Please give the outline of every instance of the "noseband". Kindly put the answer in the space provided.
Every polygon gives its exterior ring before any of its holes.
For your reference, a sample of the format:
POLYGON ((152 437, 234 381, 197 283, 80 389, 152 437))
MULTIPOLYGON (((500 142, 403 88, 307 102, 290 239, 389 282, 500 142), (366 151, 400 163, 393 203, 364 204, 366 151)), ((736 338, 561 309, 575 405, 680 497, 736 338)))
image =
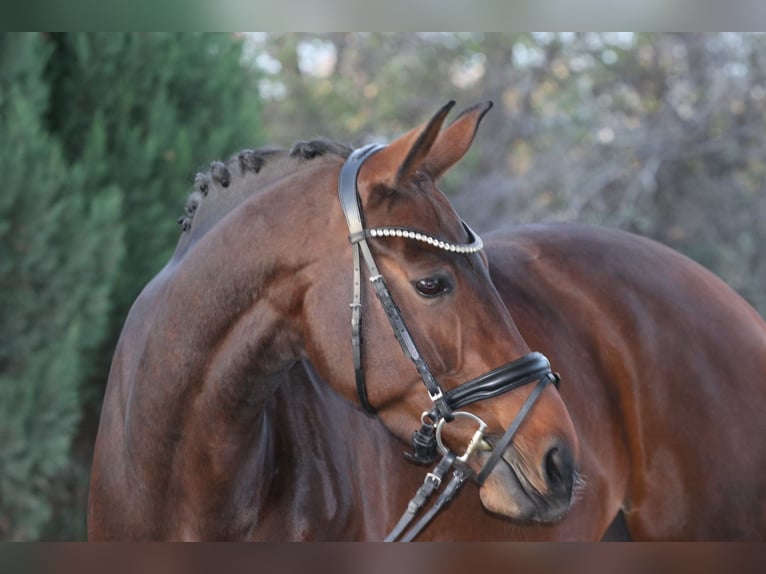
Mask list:
POLYGON ((500 440, 494 446, 487 462, 475 478, 481 486, 487 478, 548 383, 558 384, 558 376, 552 372, 548 359, 540 353, 533 352, 449 390, 444 390, 433 375, 429 366, 419 352, 399 310, 378 269, 368 243, 369 238, 401 237, 453 253, 468 255, 479 252, 483 247, 482 241, 463 220, 462 224, 468 235, 469 243, 457 244, 412 229, 397 227, 365 228, 357 188, 357 177, 362 163, 385 146, 369 145, 351 153, 341 170, 338 189, 340 201, 348 225, 353 254, 353 296, 351 305, 352 347, 357 391, 361 406, 370 415, 377 413, 368 400, 362 361, 361 258, 365 261, 370 281, 404 353, 415 365, 433 405, 421 418, 421 428, 412 434, 413 452, 406 455, 413 461, 425 464, 434 462, 438 451, 444 456, 433 471, 429 473, 399 522, 385 540, 392 541, 400 537, 402 541, 412 540, 457 493, 471 472, 465 463, 455 469, 451 480, 438 499, 408 532, 403 532, 423 507, 432 494, 440 487, 443 478, 453 465, 466 462, 484 438, 485 422, 472 413, 455 410, 481 400, 490 399, 532 382, 537 384, 500 440), (477 423, 478 427, 464 453, 459 456, 444 446, 441 440, 442 427, 458 417, 468 418, 477 423))

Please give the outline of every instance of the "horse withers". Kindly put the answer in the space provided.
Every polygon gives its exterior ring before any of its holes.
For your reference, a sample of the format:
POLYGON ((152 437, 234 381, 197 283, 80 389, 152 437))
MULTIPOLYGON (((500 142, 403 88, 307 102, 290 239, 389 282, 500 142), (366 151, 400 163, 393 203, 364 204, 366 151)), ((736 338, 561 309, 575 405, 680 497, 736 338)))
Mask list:
MULTIPOLYGON (((94 455, 88 517, 90 539, 243 539, 256 537, 272 512, 285 476, 303 476, 300 466, 330 473, 334 466, 332 449, 317 454, 318 460, 295 460, 281 438, 275 396, 287 392, 296 365, 307 360, 338 396, 366 405, 393 436, 408 443, 415 428, 437 427, 440 451, 462 453, 463 472, 480 476, 479 500, 487 510, 522 522, 557 522, 569 512, 577 482, 580 451, 573 424, 556 389, 546 360, 531 352, 490 279, 480 241, 456 214, 434 183, 466 153, 489 104, 475 105, 442 131, 451 102, 425 124, 382 148, 368 149, 363 158, 336 144, 313 142, 296 145, 290 153, 271 150, 243 153, 199 176, 183 222, 184 232, 170 261, 144 289, 129 313, 112 363, 94 455), (353 197, 339 182, 342 168, 353 160, 353 197)), ((325 496, 326 505, 283 516, 292 538, 306 538, 314 517, 330 521, 351 503, 359 495, 350 492, 345 501, 325 496)), ((359 454, 358 466, 377 464, 379 454, 373 448, 359 454)), ((364 524, 343 523, 343 531, 365 536, 364 524)), ((298 500, 306 486, 291 482, 298 500)), ((343 424, 330 418, 316 425, 343 424)))

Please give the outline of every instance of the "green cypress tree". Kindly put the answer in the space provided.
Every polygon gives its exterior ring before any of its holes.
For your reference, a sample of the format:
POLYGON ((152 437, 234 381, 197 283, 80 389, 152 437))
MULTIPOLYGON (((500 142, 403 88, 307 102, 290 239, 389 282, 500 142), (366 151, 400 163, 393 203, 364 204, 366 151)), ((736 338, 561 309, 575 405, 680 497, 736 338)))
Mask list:
POLYGON ((260 142, 260 105, 254 72, 243 62, 243 40, 230 34, 90 34, 53 34, 55 50, 48 69, 55 106, 50 109, 49 124, 61 140, 70 159, 81 160, 89 135, 96 125, 104 135, 103 159, 95 172, 89 164, 90 188, 97 189, 106 184, 117 184, 123 191, 122 219, 125 225, 126 257, 119 276, 112 318, 112 337, 108 346, 113 343, 130 305, 142 287, 166 262, 178 238, 177 217, 197 169, 204 168, 211 161, 260 142))
MULTIPOLYGON (((88 180, 84 166, 68 164, 57 142, 43 127, 49 93, 43 79, 43 70, 51 50, 44 36, 34 34, 5 34, 0 37, 0 171, 3 175, 3 191, 0 195, 0 243, 3 247, 0 263, 0 539, 35 539, 51 514, 50 495, 58 489, 58 478, 69 466, 70 447, 81 413, 80 393, 84 370, 83 359, 103 338, 112 285, 122 253, 119 218, 120 198, 116 187, 103 186, 87 195, 80 192, 88 180)), ((90 130, 91 140, 97 142, 98 129, 90 130)), ((84 155, 92 153, 93 145, 87 144, 84 155)))
POLYGON ((98 254, 102 265, 111 270, 120 261, 110 298, 100 303, 103 318, 108 322, 107 333, 82 330, 82 336, 93 334, 80 374, 88 379, 82 391, 85 417, 70 464, 61 476, 60 488, 51 492, 55 513, 42 535, 48 538, 81 538, 84 534, 86 488, 95 430, 112 352, 128 310, 143 285, 166 263, 180 235, 177 220, 196 171, 213 160, 260 143, 260 103, 256 83, 258 78, 244 60, 242 38, 229 34, 107 34, 81 33, 46 35, 51 52, 44 73, 50 89, 46 125, 59 142, 64 155, 80 182, 78 190, 92 210, 109 210, 114 197, 104 191, 117 192, 120 221, 99 230, 99 241, 122 241, 124 258, 109 258, 106 251, 98 254))
POLYGON ((87 484, 95 425, 112 350, 128 308, 141 288, 167 260, 178 238, 177 217, 196 170, 236 149, 258 146, 260 105, 253 72, 243 60, 243 42, 233 35, 115 34, 0 34, 0 170, 5 188, 0 196, 0 403, 0 539, 81 538, 84 534, 87 484), (79 428, 86 398, 91 401, 79 428), (76 435, 80 448, 71 448, 76 435))

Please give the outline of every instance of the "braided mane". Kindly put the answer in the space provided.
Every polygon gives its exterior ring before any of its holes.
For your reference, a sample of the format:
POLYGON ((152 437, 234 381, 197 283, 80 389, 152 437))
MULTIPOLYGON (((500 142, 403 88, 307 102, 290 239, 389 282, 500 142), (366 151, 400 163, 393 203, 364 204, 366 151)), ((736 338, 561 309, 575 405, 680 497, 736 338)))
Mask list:
POLYGON ((243 150, 225 162, 213 160, 207 172, 198 172, 194 179, 194 189, 185 201, 182 215, 178 220, 182 233, 174 255, 174 259, 182 255, 221 218, 253 194, 264 188, 285 174, 298 170, 305 161, 331 154, 346 159, 353 149, 344 144, 320 138, 308 141, 297 142, 290 150, 269 147, 256 150, 243 150))
POLYGON ((248 173, 257 174, 272 160, 286 157, 306 160, 330 154, 345 158, 351 153, 352 149, 344 144, 323 139, 297 142, 289 151, 277 148, 263 148, 256 150, 247 149, 230 158, 226 164, 220 161, 213 161, 207 172, 199 172, 195 175, 194 190, 184 203, 184 214, 177 220, 183 232, 189 231, 198 208, 203 198, 207 197, 212 183, 225 189, 231 185, 233 171, 241 177, 245 177, 248 173))

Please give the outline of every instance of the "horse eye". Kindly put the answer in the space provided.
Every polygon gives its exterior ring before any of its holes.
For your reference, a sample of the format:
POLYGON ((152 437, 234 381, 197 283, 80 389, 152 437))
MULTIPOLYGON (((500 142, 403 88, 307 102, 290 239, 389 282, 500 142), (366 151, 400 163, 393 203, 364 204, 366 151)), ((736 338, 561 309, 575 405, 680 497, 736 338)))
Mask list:
POLYGON ((447 284, 442 278, 436 277, 423 278, 416 283, 416 290, 422 295, 426 297, 432 297, 444 293, 447 289, 447 284))

